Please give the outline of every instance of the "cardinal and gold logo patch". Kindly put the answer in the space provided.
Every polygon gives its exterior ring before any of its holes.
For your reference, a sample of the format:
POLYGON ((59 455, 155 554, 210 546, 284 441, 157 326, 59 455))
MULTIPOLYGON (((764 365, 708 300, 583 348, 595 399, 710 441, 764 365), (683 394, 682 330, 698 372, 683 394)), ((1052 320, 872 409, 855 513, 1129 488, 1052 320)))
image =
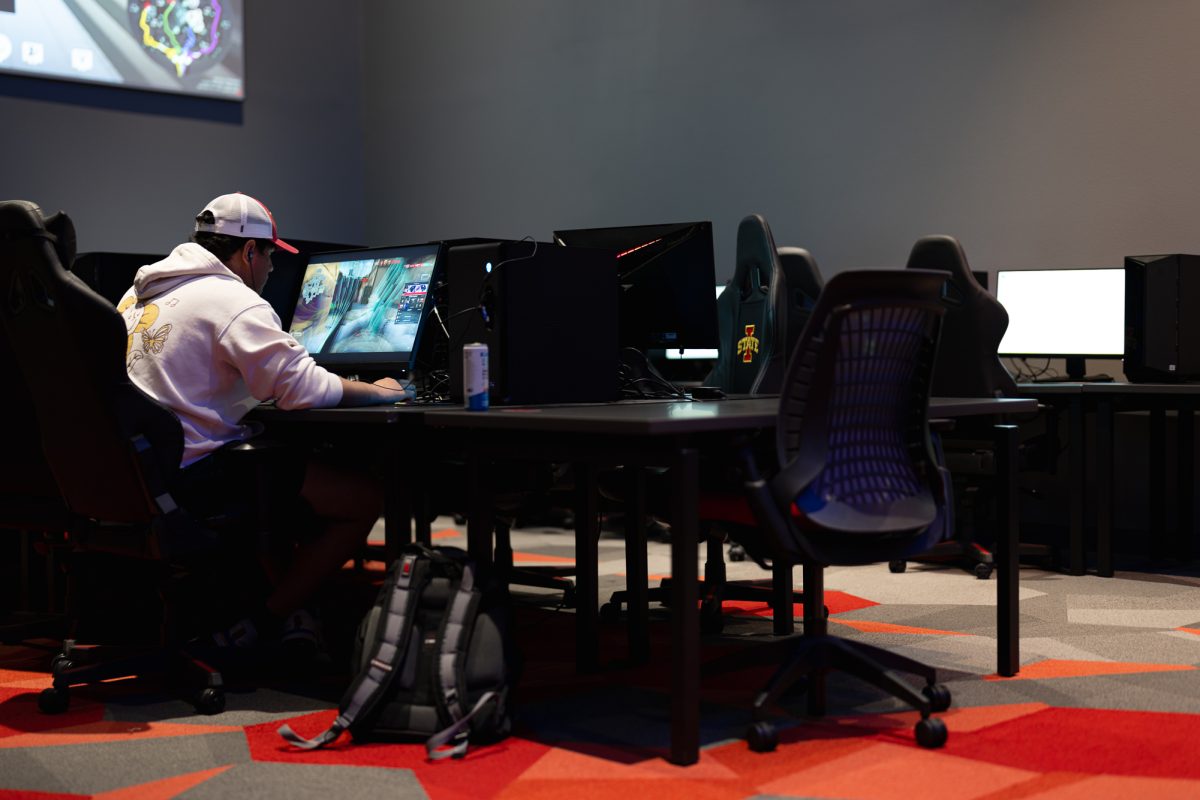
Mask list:
POLYGON ((740 356, 743 363, 752 363, 754 355, 759 351, 759 339, 754 336, 756 325, 752 324, 746 324, 744 328, 745 335, 737 342, 737 354, 740 356))

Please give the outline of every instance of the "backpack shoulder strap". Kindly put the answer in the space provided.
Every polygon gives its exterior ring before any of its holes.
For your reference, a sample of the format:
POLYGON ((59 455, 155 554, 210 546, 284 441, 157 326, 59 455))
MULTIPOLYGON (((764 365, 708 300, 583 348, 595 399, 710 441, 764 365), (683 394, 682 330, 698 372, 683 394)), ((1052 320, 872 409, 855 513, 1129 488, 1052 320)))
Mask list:
POLYGON ((472 561, 467 560, 462 563, 462 572, 458 588, 451 602, 439 632, 439 648, 436 674, 437 678, 437 702, 444 707, 451 722, 450 726, 432 736, 426 743, 428 757, 435 760, 450 757, 460 757, 466 753, 470 719, 495 696, 494 692, 487 692, 469 712, 463 709, 465 682, 462 678, 462 657, 471 636, 477 611, 482 595, 476 588, 476 567, 472 561), (453 741, 453 747, 444 750, 439 748, 453 741))
POLYGON ((418 552, 410 552, 404 554, 393 566, 389 580, 392 586, 384 612, 384 619, 377 629, 371 657, 366 668, 359 673, 346 692, 337 717, 327 730, 312 739, 301 737, 285 724, 277 732, 288 742, 303 749, 317 749, 334 741, 357 720, 371 711, 387 689, 397 666, 403 664, 411 637, 409 633, 413 623, 413 611, 421 594, 429 580, 429 562, 418 552))

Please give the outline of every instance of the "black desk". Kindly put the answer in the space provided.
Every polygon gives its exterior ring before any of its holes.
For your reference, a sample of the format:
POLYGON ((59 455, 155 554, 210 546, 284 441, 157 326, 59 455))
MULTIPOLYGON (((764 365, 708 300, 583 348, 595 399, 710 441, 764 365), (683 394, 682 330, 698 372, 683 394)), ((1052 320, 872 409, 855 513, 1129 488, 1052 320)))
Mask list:
POLYGON ((1147 532, 1152 538, 1152 548, 1156 556, 1169 555, 1184 561, 1190 560, 1195 527, 1194 510, 1194 414, 1200 399, 1200 384, 1061 383, 1019 384, 1022 394, 1048 403, 1066 405, 1068 412, 1067 432, 1070 492, 1069 539, 1069 574, 1080 575, 1087 571, 1084 535, 1084 513, 1087 502, 1097 508, 1096 541, 1096 573, 1109 578, 1114 574, 1112 540, 1115 453, 1114 448, 1115 413, 1122 411, 1150 411, 1147 532), (1166 528, 1166 505, 1165 420, 1168 409, 1177 412, 1179 448, 1176 475, 1178 524, 1173 535, 1166 528), (1087 453, 1085 419, 1088 414, 1096 415, 1096 491, 1088 495, 1086 477, 1087 453))
POLYGON ((400 547, 413 539, 413 523, 415 518, 417 541, 431 542, 431 522, 428 510, 427 471, 419 460, 409 465, 387 455, 400 452, 401 447, 418 457, 430 452, 427 434, 429 430, 424 424, 425 415, 443 406, 415 405, 387 405, 347 408, 310 409, 285 411, 272 405, 260 405, 246 417, 262 423, 281 438, 307 441, 327 435, 343 441, 350 439, 353 447, 361 452, 382 455, 385 491, 384 519, 385 523, 385 562, 390 563, 397 557, 400 547))
MULTIPOLYGON (((699 626, 697 596, 699 452, 734 437, 775 426, 778 398, 757 398, 707 402, 628 402, 589 406, 495 408, 485 413, 449 409, 425 416, 427 426, 462 431, 471 469, 468 545, 476 558, 491 559, 491 499, 484 462, 491 458, 532 458, 573 463, 576 477, 576 547, 578 594, 576 651, 581 668, 598 663, 598 533, 595 473, 608 464, 669 467, 672 516, 671 557, 671 762, 679 764, 696 763, 699 749, 699 626)), ((1016 430, 1012 425, 996 426, 1001 520, 996 552, 998 604, 998 673, 1008 677, 1018 672, 1016 430)), ((951 417, 1031 413, 1037 409, 1033 399, 947 398, 931 401, 930 416, 951 417)), ((631 475, 630 496, 636 508, 625 516, 632 521, 626 555, 639 550, 644 565, 644 531, 639 533, 641 493, 634 470, 627 470, 631 475)), ((639 570, 634 560, 629 560, 630 618, 644 618, 646 606, 644 566, 639 570)), ((644 634, 631 630, 631 650, 644 634)))

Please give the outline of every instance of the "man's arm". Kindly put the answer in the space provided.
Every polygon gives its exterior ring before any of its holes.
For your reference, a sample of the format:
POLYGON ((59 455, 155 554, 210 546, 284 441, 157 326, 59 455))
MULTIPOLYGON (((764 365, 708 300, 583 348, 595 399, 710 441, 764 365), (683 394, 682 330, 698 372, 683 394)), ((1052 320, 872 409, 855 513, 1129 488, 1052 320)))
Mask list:
POLYGON ((408 395, 405 387, 393 378, 385 377, 371 383, 356 381, 340 378, 342 386, 342 397, 338 407, 346 407, 393 403, 407 399, 408 395))

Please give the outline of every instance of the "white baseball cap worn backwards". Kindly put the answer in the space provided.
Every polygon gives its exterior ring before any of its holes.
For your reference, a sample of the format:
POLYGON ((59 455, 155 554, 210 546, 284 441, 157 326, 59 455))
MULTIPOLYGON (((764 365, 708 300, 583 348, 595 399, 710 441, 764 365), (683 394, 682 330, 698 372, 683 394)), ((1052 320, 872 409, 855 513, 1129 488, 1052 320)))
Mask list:
POLYGON ((240 193, 232 193, 220 196, 210 201, 196 219, 195 231, 223 234, 241 238, 268 240, 284 250, 295 254, 298 250, 278 237, 273 217, 265 205, 253 197, 240 193))

